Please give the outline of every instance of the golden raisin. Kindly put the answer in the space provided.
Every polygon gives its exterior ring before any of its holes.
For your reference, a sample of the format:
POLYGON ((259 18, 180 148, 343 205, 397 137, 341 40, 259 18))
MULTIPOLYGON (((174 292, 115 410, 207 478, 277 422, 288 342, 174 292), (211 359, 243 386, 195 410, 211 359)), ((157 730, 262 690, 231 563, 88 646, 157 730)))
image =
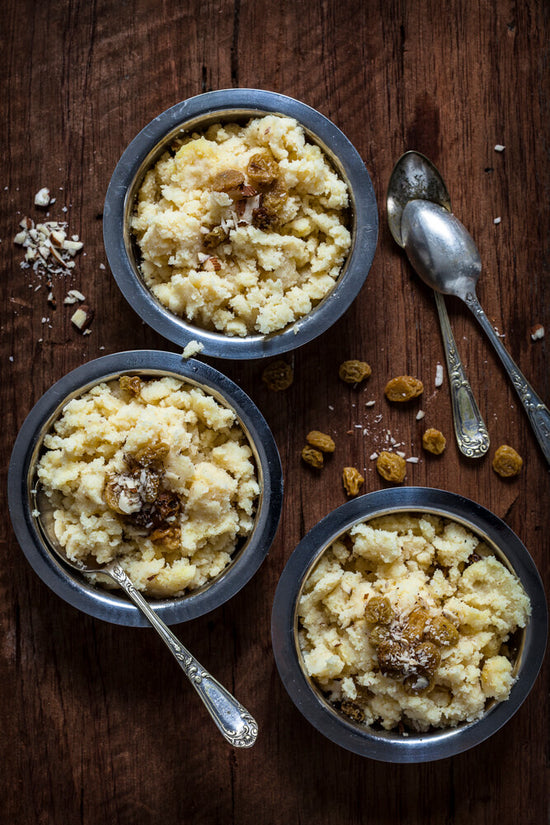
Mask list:
POLYGON ((244 176, 242 172, 234 169, 229 169, 220 172, 215 175, 212 181, 212 190, 220 192, 225 192, 231 195, 239 191, 239 189, 244 183, 244 176))
POLYGON ((459 632, 453 623, 445 617, 441 615, 432 617, 426 625, 425 634, 427 639, 441 646, 446 647, 456 645, 459 639, 459 632))
POLYGON ((368 601, 365 610, 365 618, 367 622, 378 624, 386 625, 390 623, 392 619, 392 611, 390 603, 387 597, 379 596, 372 596, 368 601))
POLYGON ((382 478, 388 481, 399 483, 404 481, 406 474, 406 463, 404 458, 393 453, 382 451, 379 455, 376 463, 377 469, 382 478))
POLYGON ((135 463, 140 467, 147 467, 156 462, 161 462, 165 459, 169 452, 169 445, 160 440, 141 448, 126 459, 130 467, 135 463))
POLYGON ((344 467, 342 475, 343 483, 348 496, 355 496, 359 493, 360 489, 364 482, 364 478, 355 467, 344 467))
POLYGON ((160 491, 153 502, 144 503, 141 509, 131 515, 132 521, 138 526, 151 532, 161 527, 164 528, 171 524, 181 511, 182 503, 177 493, 165 489, 160 491))
POLYGON ((416 663, 418 672, 432 677, 440 663, 440 654, 436 645, 429 641, 425 641, 418 644, 411 646, 411 651, 416 663))
POLYGON ((122 375, 119 379, 119 385, 122 390, 136 396, 140 395, 141 390, 142 386, 142 382, 139 376, 122 375))
POLYGON ((301 456, 303 460, 311 466, 317 469, 321 469, 324 464, 323 454, 318 450, 310 446, 305 446, 301 452, 301 456))
POLYGON ((252 215, 252 224, 257 228, 266 231, 271 228, 274 228, 278 223, 278 216, 273 212, 269 210, 266 207, 262 206, 253 210, 252 215))
POLYGON ((492 466, 496 473, 503 477, 512 477, 518 475, 522 468, 523 462, 521 456, 517 453, 515 449, 507 445, 501 445, 496 451, 493 459, 492 466))
POLYGON ((343 713, 354 721, 360 723, 364 721, 365 715, 363 710, 355 703, 349 700, 344 700, 341 704, 340 709, 342 713, 343 713))
POLYGON ((429 619, 429 614, 424 608, 415 606, 407 618, 403 632, 407 639, 411 641, 420 641, 424 632, 427 623, 429 619))
POLYGON ((167 528, 156 528, 149 536, 152 542, 161 544, 168 552, 175 551, 181 548, 181 531, 179 527, 172 526, 167 528))
POLYGON ((423 433, 422 441, 424 449, 433 454, 440 455, 445 450, 446 444, 446 440, 443 434, 438 430, 434 428, 429 428, 423 433))
POLYGON ((271 362, 263 371, 262 376, 262 380, 271 390, 278 391, 286 390, 293 382, 293 371, 291 366, 282 360, 271 362))
POLYGON ((319 450, 325 453, 332 453, 335 449, 335 441, 328 435, 319 431, 313 430, 308 433, 306 439, 309 444, 319 450))
POLYGON ((275 179, 263 193, 261 197, 260 206, 264 208, 269 212, 279 217, 288 195, 288 194, 284 186, 280 180, 275 179))
POLYGON ((276 163, 272 157, 266 152, 253 154, 249 160, 247 167, 247 177, 252 183, 261 184, 270 184, 276 179, 278 172, 278 168, 276 163))
POLYGON ((379 666, 382 673, 387 676, 394 678, 402 677, 405 666, 409 659, 408 646, 392 638, 388 638, 380 643, 377 648, 377 657, 379 666))
POLYGON ((390 630, 387 626, 380 624, 375 624, 371 629, 369 633, 369 639, 372 644, 377 647, 384 642, 388 641, 391 635, 390 630))
POLYGON ((340 379, 347 383, 358 383, 364 380, 370 376, 372 371, 370 365, 363 361, 352 359, 342 363, 339 368, 339 375, 340 379))
POLYGON ((405 402, 417 397, 423 393, 423 385, 421 381, 411 376, 399 376, 390 380, 385 387, 385 394, 388 400, 396 402, 405 402))
POLYGON ((107 481, 103 493, 105 502, 110 509, 119 514, 125 514, 125 511, 119 506, 120 498, 124 490, 124 488, 121 482, 121 475, 113 474, 107 477, 107 481))
POLYGON ((203 247, 208 250, 212 250, 225 241, 228 237, 228 233, 221 225, 215 227, 202 238, 203 247))

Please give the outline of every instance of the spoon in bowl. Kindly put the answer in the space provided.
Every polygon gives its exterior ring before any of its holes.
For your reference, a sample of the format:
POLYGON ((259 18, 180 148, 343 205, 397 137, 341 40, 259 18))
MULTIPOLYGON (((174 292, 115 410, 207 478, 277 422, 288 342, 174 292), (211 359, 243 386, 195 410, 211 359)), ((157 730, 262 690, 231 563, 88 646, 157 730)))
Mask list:
MULTIPOLYGON (((439 318, 449 379, 451 402, 456 440, 461 453, 470 458, 482 457, 489 449, 490 441, 486 425, 483 420, 469 383, 456 346, 443 296, 436 290, 434 294, 439 318)), ((423 155, 414 151, 408 151, 398 160, 392 172, 387 193, 387 213, 389 227, 393 237, 401 247, 405 247, 401 226, 403 211, 409 201, 419 199, 437 203, 450 213, 451 209, 450 199, 445 183, 435 166, 423 155)))
POLYGON ((192 684, 224 738, 234 747, 243 748, 251 747, 255 743, 258 733, 258 727, 254 718, 197 660, 184 646, 157 615, 133 584, 118 561, 114 560, 106 564, 99 564, 93 556, 88 557, 87 562, 70 560, 59 544, 47 522, 49 503, 43 492, 39 490, 37 496, 37 505, 41 515, 37 520, 42 535, 48 546, 64 565, 75 570, 81 574, 104 574, 116 582, 133 602, 160 636, 192 684))
POLYGON ((479 303, 475 290, 481 271, 481 259, 473 239, 459 220, 440 204, 420 199, 408 201, 403 210, 401 221, 401 233, 404 247, 411 263, 422 279, 437 292, 454 295, 462 300, 472 312, 491 341, 518 394, 546 460, 550 463, 550 412, 532 387, 527 381, 505 348, 479 303))

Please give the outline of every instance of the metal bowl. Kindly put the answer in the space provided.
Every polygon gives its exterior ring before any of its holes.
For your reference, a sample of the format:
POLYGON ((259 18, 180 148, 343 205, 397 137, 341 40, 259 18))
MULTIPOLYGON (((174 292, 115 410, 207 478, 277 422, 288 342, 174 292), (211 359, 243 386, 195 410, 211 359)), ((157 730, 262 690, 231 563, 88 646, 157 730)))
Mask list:
POLYGON ((475 502, 450 492, 427 488, 396 488, 371 493, 346 503, 328 515, 309 532, 293 552, 280 578, 275 597, 272 616, 272 638, 274 654, 281 679, 293 702, 310 723, 327 738, 346 749, 376 760, 400 763, 433 761, 460 753, 484 741, 509 720, 526 698, 533 685, 543 660, 547 634, 547 606, 542 582, 531 556, 520 540, 501 519, 475 502), (346 718, 331 706, 306 673, 298 641, 298 603, 306 580, 323 552, 340 536, 358 522, 388 514, 405 512, 428 513, 443 516, 460 523, 485 541, 491 549, 518 577, 531 601, 532 615, 521 640, 515 665, 517 677, 508 699, 491 705, 480 720, 451 728, 416 734, 410 732, 406 735, 361 726, 346 718))
POLYGON ((186 596, 160 600, 148 599, 154 610, 165 623, 172 624, 196 618, 218 607, 237 593, 250 579, 264 560, 276 533, 282 506, 282 469, 277 447, 267 423, 251 399, 233 382, 210 366, 195 360, 184 361, 174 353, 147 350, 118 353, 91 361, 69 373, 50 388, 40 399, 29 414, 20 430, 13 449, 8 474, 9 508, 13 527, 22 549, 34 570, 53 591, 67 602, 92 616, 118 624, 136 626, 147 626, 147 622, 138 610, 123 594, 92 585, 85 577, 63 563, 50 548, 39 520, 34 514, 34 485, 35 473, 44 438, 68 401, 103 381, 108 381, 128 372, 146 377, 173 376, 200 388, 234 411, 252 449, 257 469, 260 491, 253 531, 233 557, 232 561, 216 579, 186 596))
POLYGON ((234 359, 260 358, 282 353, 307 343, 328 329, 347 310, 363 285, 373 260, 378 235, 378 214, 372 182, 360 156, 351 143, 333 123, 314 109, 292 98, 272 92, 252 89, 228 89, 206 93, 184 101, 161 113, 132 140, 117 164, 108 188, 103 212, 104 242, 112 273, 126 299, 143 320, 166 338, 183 347, 193 339, 202 343, 204 355, 234 359), (280 332, 267 335, 255 334, 240 338, 209 331, 191 324, 171 312, 157 301, 142 279, 139 268, 139 256, 129 228, 129 221, 140 185, 146 172, 178 136, 206 128, 216 122, 247 122, 250 118, 273 113, 290 116, 301 124, 309 140, 319 145, 350 189, 352 247, 334 288, 311 312, 280 332))

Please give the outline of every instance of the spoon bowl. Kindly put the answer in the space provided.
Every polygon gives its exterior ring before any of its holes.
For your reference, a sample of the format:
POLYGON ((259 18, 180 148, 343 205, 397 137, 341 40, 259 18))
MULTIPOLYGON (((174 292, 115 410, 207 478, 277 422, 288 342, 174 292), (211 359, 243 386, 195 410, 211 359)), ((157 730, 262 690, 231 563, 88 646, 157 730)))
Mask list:
POLYGON ((410 262, 425 283, 438 292, 455 296, 465 300, 466 295, 474 291, 481 272, 482 265, 480 256, 472 237, 457 218, 439 204, 416 199, 410 201, 403 210, 401 228, 403 244, 410 262))
POLYGON ((475 290, 481 271, 481 260, 474 241, 460 221, 438 204, 418 199, 409 202, 402 211, 401 231, 405 249, 411 263, 424 281, 435 290, 441 293, 454 295, 464 301, 486 333, 494 347, 517 392, 545 458, 550 464, 550 412, 508 353, 480 305, 475 290))
POLYGON ((416 151, 408 151, 402 155, 394 167, 389 181, 386 201, 389 228, 395 241, 404 248, 401 226, 403 210, 410 201, 417 199, 425 200, 439 204, 451 213, 451 204, 450 197, 443 179, 438 171, 428 158, 416 151))

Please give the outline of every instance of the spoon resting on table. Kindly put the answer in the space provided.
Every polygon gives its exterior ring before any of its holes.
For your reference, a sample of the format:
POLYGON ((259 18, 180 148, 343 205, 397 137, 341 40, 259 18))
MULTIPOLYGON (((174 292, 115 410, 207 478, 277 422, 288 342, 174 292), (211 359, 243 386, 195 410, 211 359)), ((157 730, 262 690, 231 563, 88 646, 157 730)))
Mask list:
POLYGON ((412 265, 424 281, 437 292, 453 295, 461 299, 472 312, 491 341, 518 394, 546 460, 550 463, 550 412, 521 372, 503 345, 479 303, 476 293, 476 285, 482 269, 480 256, 473 239, 459 220, 442 206, 434 202, 418 199, 409 201, 404 207, 401 222, 401 231, 405 250, 412 265))
MULTIPOLYGON (((484 456, 490 445, 489 435, 466 375, 453 335, 444 299, 436 290, 434 294, 440 325, 449 379, 449 385, 455 435, 458 447, 462 454, 469 458, 478 458, 484 456)), ((393 169, 388 186, 386 203, 389 228, 395 240, 401 247, 405 246, 401 229, 403 210, 409 201, 419 199, 431 201, 439 204, 451 213, 450 197, 442 177, 434 165, 421 153, 414 151, 408 151, 400 157, 393 169)))

